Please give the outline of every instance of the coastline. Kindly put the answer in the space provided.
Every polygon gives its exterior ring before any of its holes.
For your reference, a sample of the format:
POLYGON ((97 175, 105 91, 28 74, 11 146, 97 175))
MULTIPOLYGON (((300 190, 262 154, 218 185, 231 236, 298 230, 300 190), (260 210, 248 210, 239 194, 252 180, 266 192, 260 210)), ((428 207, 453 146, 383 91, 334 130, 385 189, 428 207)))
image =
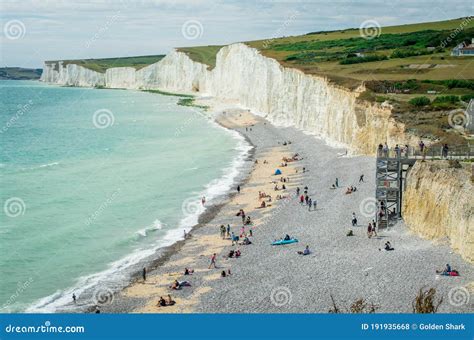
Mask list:
MULTIPOLYGON (((473 289, 474 268, 462 260, 445 245, 437 245, 413 235, 401 221, 396 227, 380 233, 380 237, 368 241, 363 228, 373 216, 361 216, 362 223, 354 229, 356 238, 345 238, 351 211, 361 212, 361 201, 373 197, 374 182, 370 175, 374 172, 374 158, 367 156, 340 157, 345 150, 337 149, 321 140, 294 128, 275 127, 263 117, 252 114, 237 103, 202 98, 197 101, 211 107, 212 117, 222 127, 238 133, 253 147, 245 161, 270 159, 263 175, 261 165, 252 167, 236 178, 235 187, 240 184, 249 195, 245 202, 240 202, 239 195, 232 189, 217 203, 206 208, 186 238, 160 249, 146 265, 148 274, 146 283, 141 282, 141 267, 137 266, 128 284, 114 294, 106 287, 94 290, 94 296, 104 297, 98 305, 101 311, 107 313, 251 313, 267 312, 328 313, 331 295, 344 306, 359 297, 382 306, 380 312, 410 313, 411 300, 422 286, 434 286, 445 298, 454 287, 466 287, 473 289), (280 165, 282 156, 288 157, 299 152, 304 159, 289 166, 283 173, 291 178, 285 194, 291 198, 297 185, 301 188, 309 183, 310 195, 318 197, 318 210, 309 214, 293 199, 272 202, 272 207, 261 210, 255 208, 259 201, 257 194, 260 189, 275 196, 271 180, 280 176, 272 176, 272 172, 280 165), (234 232, 238 235, 241 225, 235 214, 242 206, 256 224, 251 245, 239 247, 244 255, 239 259, 227 259, 223 257, 232 247, 229 239, 222 240, 219 236, 219 225, 230 223, 234 232), (360 172, 365 173, 368 181, 362 185, 357 195, 346 196, 327 190, 335 177, 342 179, 342 186, 355 184, 360 172), (444 265, 447 260, 461 271, 462 277, 447 282, 433 273, 436 268, 444 265), (302 242, 272 251, 269 242, 288 233, 296 235, 302 242), (394 257, 378 251, 385 239, 395 243, 398 251, 394 257), (174 306, 163 308, 156 307, 158 297, 169 295, 177 302, 174 306), (190 280, 191 286, 175 292, 167 287, 175 280, 190 280), (316 252, 302 261, 295 254, 297 250, 302 250, 307 243, 316 252), (219 270, 207 269, 209 257, 213 252, 217 252, 219 270), (227 278, 220 278, 220 272, 231 268, 233 274, 227 278), (411 267, 407 278, 400 275, 404 264, 411 267), (184 267, 196 269, 192 276, 183 276, 184 267), (295 167, 307 166, 308 172, 296 174, 295 167), (311 294, 302 291, 302 287, 315 287, 311 294), (390 282, 397 282, 396 290, 390 291, 390 282), (283 147, 280 142, 291 139, 291 144, 283 147), (245 131, 252 126, 256 131, 245 131), (283 305, 278 299, 284 297, 283 305), (428 264, 425 258, 433 260, 428 264)), ((472 307, 472 301, 470 305, 458 307, 445 303, 441 312, 467 313, 472 307)), ((94 312, 95 306, 71 305, 62 311, 73 312, 94 312)))
MULTIPOLYGON (((380 312, 411 313, 411 301, 421 287, 435 287, 440 295, 446 298, 451 290, 460 287, 473 288, 474 268, 451 251, 448 246, 433 243, 413 235, 401 221, 392 229, 379 232, 379 236, 368 241, 364 227, 373 216, 364 216, 360 201, 373 196, 374 181, 370 175, 374 169, 373 158, 368 156, 339 157, 341 150, 329 146, 322 141, 292 128, 276 128, 260 116, 256 116, 232 103, 220 103, 211 105, 214 112, 226 112, 215 117, 217 122, 244 135, 255 147, 253 159, 270 159, 265 175, 256 179, 255 174, 261 170, 254 166, 241 183, 244 191, 249 190, 250 202, 238 202, 238 195, 234 192, 220 205, 201 217, 199 223, 190 233, 190 237, 171 248, 167 257, 159 260, 144 284, 139 277, 115 296, 111 303, 100 306, 102 313, 235 313, 282 312, 327 313, 331 306, 330 295, 345 307, 358 297, 380 306, 380 312), (261 210, 255 208, 258 202, 257 192, 262 189, 274 196, 272 179, 280 176, 272 176, 270 171, 277 168, 282 155, 289 156, 297 152, 302 153, 304 159, 284 169, 284 174, 291 174, 286 193, 290 200, 273 201, 272 207, 261 210), (242 206, 256 224, 251 245, 232 247, 229 239, 222 240, 219 236, 219 225, 230 223, 236 235, 242 226, 235 214, 242 206), (302 187, 310 182, 310 195, 318 196, 318 210, 308 213, 291 195, 296 186, 302 187), (342 189, 333 192, 328 189, 334 176, 344 180, 342 185, 356 184, 360 171, 366 174, 366 183, 360 185, 357 195, 345 196, 342 189), (447 261, 458 268, 464 275, 451 281, 434 274, 435 269, 447 261), (268 246, 271 240, 284 236, 285 231, 299 237, 301 242, 282 248, 268 246), (350 224, 350 211, 356 211, 362 222, 354 229, 355 238, 344 236, 350 224), (169 295, 177 302, 174 306, 161 308, 156 306, 159 297, 169 295), (175 291, 167 287, 175 280, 188 280, 192 286, 175 291), (396 252, 391 254, 378 250, 387 239, 396 245, 396 252), (241 249, 243 256, 238 259, 227 259, 223 256, 231 249, 241 249), (307 243, 315 254, 302 258, 295 254, 297 250, 302 250, 307 243), (218 269, 207 269, 212 252, 217 252, 218 269), (194 268, 195 274, 188 276, 182 275, 185 267, 194 268), (232 276, 220 278, 220 271, 232 269, 232 276), (238 125, 229 118, 244 115, 244 119, 238 125), (308 167, 309 172, 296 174, 295 168, 308 167), (284 147, 277 143, 290 139, 293 143, 284 147), (253 126, 256 133, 244 131, 246 126, 253 126)), ((472 303, 458 307, 446 301, 441 308, 442 312, 467 313, 472 307, 472 303)))

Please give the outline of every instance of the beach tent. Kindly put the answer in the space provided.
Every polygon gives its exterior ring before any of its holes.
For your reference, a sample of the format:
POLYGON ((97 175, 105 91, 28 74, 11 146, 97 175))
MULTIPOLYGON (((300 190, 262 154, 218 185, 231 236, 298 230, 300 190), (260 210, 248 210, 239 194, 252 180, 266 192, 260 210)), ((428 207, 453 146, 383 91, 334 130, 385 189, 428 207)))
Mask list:
POLYGON ((277 175, 281 175, 282 173, 280 169, 276 169, 275 173, 273 174, 277 175))

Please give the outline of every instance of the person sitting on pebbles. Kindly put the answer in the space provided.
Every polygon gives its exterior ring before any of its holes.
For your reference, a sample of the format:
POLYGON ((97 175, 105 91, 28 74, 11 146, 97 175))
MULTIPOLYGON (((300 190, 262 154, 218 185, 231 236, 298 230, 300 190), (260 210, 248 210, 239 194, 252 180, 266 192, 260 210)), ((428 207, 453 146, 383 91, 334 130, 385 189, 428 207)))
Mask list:
POLYGON ((296 252, 300 255, 309 255, 310 253, 309 247, 307 244, 305 248, 303 251, 300 251, 296 252))
POLYGON ((168 295, 166 301, 161 295, 157 305, 158 307, 162 307, 171 306, 175 304, 176 302, 173 300, 172 299, 170 295, 168 295))

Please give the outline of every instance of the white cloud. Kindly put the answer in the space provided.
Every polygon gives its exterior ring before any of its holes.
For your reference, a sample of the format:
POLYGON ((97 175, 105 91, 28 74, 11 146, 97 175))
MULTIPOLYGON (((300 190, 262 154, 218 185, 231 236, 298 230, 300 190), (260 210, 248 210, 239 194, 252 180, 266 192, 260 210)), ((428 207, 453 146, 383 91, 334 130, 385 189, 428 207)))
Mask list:
POLYGON ((294 35, 314 31, 358 27, 364 20, 375 19, 383 25, 440 20, 465 16, 472 14, 471 0, 454 0, 449 2, 438 0, 393 0, 389 2, 370 0, 363 1, 337 0, 312 1, 308 0, 254 0, 232 1, 216 0, 77 0, 1 0, 0 17, 2 28, 1 45, 2 65, 40 67, 43 60, 154 54, 167 53, 172 47, 228 43, 272 37, 277 31, 283 35, 294 35), (181 32, 182 23, 190 19, 198 20, 205 30, 201 38, 191 41, 184 38, 181 32), (27 30, 21 39, 11 40, 5 38, 3 27, 9 20, 20 20, 27 30), (299 12, 298 16, 288 25, 280 29, 288 16, 295 11, 299 12))

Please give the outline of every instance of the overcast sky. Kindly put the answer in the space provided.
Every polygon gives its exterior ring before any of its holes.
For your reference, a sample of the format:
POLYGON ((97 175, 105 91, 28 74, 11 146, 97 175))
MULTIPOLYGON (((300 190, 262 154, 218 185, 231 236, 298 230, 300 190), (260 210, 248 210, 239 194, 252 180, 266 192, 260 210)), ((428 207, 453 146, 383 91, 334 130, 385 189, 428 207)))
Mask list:
POLYGON ((0 0, 1 40, 1 66, 41 67, 44 60, 68 59, 164 54, 170 51, 173 47, 231 43, 277 36, 302 34, 314 31, 359 27, 365 20, 374 20, 383 26, 419 22, 435 21, 463 17, 474 14, 474 0, 332 0, 328 1, 310 0, 216 0, 78 0, 0 0))

